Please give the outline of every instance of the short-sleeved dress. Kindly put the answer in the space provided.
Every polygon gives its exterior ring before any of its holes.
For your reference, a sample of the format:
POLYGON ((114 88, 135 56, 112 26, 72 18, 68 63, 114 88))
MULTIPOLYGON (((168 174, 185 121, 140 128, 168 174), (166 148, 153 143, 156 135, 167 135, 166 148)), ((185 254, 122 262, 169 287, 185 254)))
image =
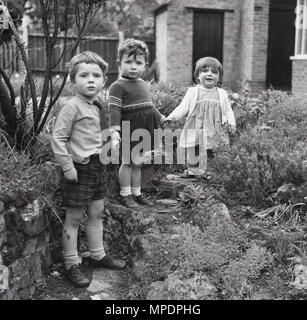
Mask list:
POLYGON ((197 93, 197 101, 194 109, 190 116, 187 119, 182 132, 183 137, 184 147, 193 147, 199 145, 204 145, 206 149, 214 149, 219 145, 224 144, 229 145, 229 137, 226 129, 222 125, 222 113, 217 88, 207 89, 200 86, 197 93))

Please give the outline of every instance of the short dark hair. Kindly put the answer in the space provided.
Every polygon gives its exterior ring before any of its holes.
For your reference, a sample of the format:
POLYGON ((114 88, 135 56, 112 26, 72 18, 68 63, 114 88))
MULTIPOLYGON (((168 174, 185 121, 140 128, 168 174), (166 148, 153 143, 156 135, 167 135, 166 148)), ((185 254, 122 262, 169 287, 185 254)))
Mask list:
POLYGON ((209 67, 215 68, 218 70, 219 74, 219 80, 218 85, 222 85, 223 79, 223 67, 219 60, 213 57, 203 57, 205 58, 200 58, 196 63, 194 75, 195 79, 197 79, 202 68, 209 67))
POLYGON ((120 63, 124 54, 127 54, 127 56, 135 55, 143 55, 145 58, 145 62, 148 62, 149 58, 149 52, 146 43, 140 40, 137 40, 133 38, 130 38, 125 40, 119 48, 118 51, 118 62, 120 63))
POLYGON ((91 51, 85 51, 81 53, 74 56, 69 63, 69 75, 72 82, 74 82, 78 64, 84 63, 91 64, 89 63, 97 64, 100 68, 101 69, 104 76, 105 76, 108 70, 108 63, 100 56, 96 53, 91 51))

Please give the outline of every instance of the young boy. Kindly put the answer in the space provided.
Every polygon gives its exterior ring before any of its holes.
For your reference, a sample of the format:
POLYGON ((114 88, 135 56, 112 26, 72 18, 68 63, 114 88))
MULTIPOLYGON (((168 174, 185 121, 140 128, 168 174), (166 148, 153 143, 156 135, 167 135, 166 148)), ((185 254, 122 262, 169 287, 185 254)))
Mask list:
POLYGON ((56 159, 62 169, 61 186, 63 201, 66 211, 64 227, 62 236, 63 246, 64 272, 66 276, 75 287, 87 286, 89 281, 80 269, 81 259, 78 255, 77 246, 78 230, 85 208, 88 216, 86 227, 90 256, 87 261, 90 267, 103 267, 113 269, 122 269, 126 266, 124 261, 114 259, 106 255, 103 244, 103 228, 102 219, 104 208, 104 201, 106 186, 105 166, 100 162, 99 157, 103 144, 101 131, 103 120, 100 115, 101 103, 97 102, 98 96, 105 83, 108 65, 100 56, 93 52, 87 51, 73 57, 70 63, 69 73, 71 81, 75 88, 76 94, 64 104, 57 117, 52 136, 52 148, 56 159))
POLYGON ((113 142, 120 141, 120 131, 122 135, 122 163, 119 170, 120 194, 119 198, 121 203, 125 206, 131 208, 138 207, 140 204, 152 206, 152 202, 145 198, 141 192, 141 168, 142 158, 145 153, 154 149, 153 144, 154 130, 158 128, 159 122, 165 119, 152 103, 148 84, 141 78, 148 64, 149 55, 147 45, 143 42, 132 38, 124 41, 118 52, 118 62, 121 74, 120 78, 111 85, 109 91, 109 99, 110 123, 113 142), (144 150, 138 154, 134 153, 133 148, 140 142, 131 140, 132 134, 138 129, 143 129, 147 134, 147 150, 144 150), (124 131, 124 126, 128 123, 130 128, 124 131))

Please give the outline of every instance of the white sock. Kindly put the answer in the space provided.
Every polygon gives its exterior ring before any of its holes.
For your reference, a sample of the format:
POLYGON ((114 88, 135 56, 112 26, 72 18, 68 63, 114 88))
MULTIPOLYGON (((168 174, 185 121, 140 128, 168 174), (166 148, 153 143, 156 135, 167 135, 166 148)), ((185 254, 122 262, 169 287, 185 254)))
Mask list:
POLYGON ((76 249, 75 251, 65 252, 65 251, 63 252, 64 266, 66 270, 70 269, 73 265, 77 265, 81 263, 82 259, 78 256, 78 253, 76 249))
POLYGON ((89 249, 91 258, 95 260, 99 260, 103 258, 106 255, 105 252, 103 244, 103 228, 102 219, 97 222, 96 220, 94 224, 89 219, 87 222, 86 229, 88 244, 89 249))
POLYGON ((128 187, 120 187, 120 195, 122 196, 126 196, 131 195, 131 188, 130 186, 128 187))
POLYGON ((141 187, 135 187, 137 188, 132 187, 131 190, 132 190, 132 194, 135 196, 137 196, 141 195, 141 187))

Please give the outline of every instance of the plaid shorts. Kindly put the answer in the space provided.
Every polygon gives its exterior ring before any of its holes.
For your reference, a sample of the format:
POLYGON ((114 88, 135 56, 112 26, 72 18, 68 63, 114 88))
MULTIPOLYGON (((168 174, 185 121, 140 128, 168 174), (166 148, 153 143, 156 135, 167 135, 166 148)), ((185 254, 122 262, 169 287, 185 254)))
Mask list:
POLYGON ((107 182, 106 173, 106 169, 105 165, 101 164, 100 160, 98 155, 94 155, 90 157, 90 161, 88 164, 84 164, 74 163, 78 176, 78 183, 68 181, 65 177, 63 173, 61 175, 60 184, 63 201, 63 205, 66 207, 85 206, 89 205, 91 201, 103 199, 106 195, 106 188, 107 182))

